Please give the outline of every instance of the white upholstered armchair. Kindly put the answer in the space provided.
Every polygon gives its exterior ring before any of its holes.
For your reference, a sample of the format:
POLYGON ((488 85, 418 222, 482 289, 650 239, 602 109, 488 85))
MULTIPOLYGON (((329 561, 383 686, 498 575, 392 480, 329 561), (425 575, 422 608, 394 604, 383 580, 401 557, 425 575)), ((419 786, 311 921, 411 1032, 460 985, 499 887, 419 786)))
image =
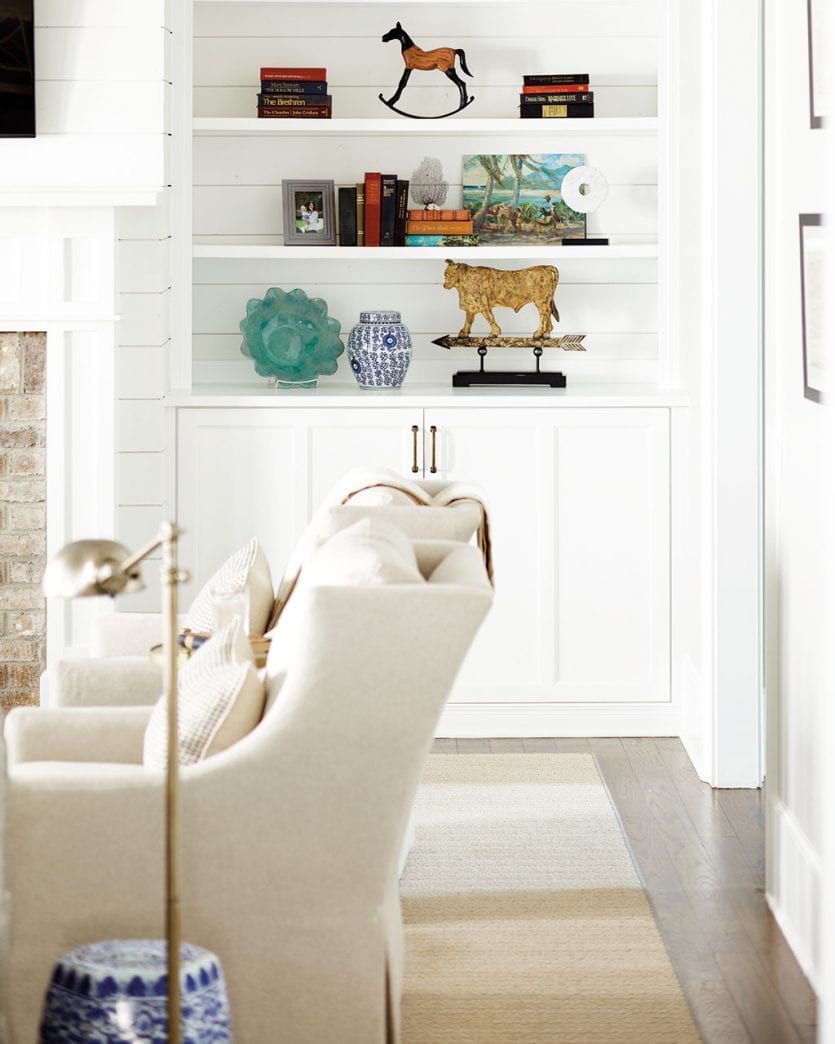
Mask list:
MULTIPOLYGON (((182 770, 184 939, 219 954, 228 984, 235 1037, 244 1044, 272 1041, 367 1044, 398 1039, 403 947, 396 866, 401 839, 442 706, 492 596, 481 552, 472 546, 439 541, 416 545, 423 582, 315 584, 299 594, 293 656, 282 685, 279 667, 267 667, 267 687, 280 690, 258 726, 229 749, 182 770)), ((6 868, 11 907, 5 987, 11 1044, 32 1044, 52 962, 62 951, 95 939, 163 936, 163 776, 141 765, 147 707, 14 710, 5 724, 9 767, 6 833, 6 868)))

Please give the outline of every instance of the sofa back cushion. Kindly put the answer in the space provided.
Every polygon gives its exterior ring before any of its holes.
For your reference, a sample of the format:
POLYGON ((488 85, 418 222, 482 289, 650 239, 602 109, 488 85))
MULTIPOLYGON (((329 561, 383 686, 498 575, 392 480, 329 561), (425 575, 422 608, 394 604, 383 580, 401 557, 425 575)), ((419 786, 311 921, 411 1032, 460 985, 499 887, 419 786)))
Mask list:
POLYGON ((417 562, 413 543, 401 529, 375 515, 365 515, 346 527, 339 529, 312 550, 299 572, 296 581, 277 624, 270 633, 272 639, 266 665, 267 705, 274 699, 292 662, 302 628, 316 625, 306 612, 307 592, 316 587, 365 586, 383 584, 419 584, 425 582, 417 562))

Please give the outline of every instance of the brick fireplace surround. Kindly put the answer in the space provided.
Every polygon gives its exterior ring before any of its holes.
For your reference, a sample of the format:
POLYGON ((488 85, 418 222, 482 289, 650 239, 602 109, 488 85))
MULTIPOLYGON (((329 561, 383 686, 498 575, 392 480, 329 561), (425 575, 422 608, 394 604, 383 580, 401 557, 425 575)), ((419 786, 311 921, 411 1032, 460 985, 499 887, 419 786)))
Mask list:
POLYGON ((39 678, 45 663, 45 600, 40 589, 46 554, 45 513, 46 483, 45 471, 46 417, 45 380, 46 335, 42 333, 0 333, 0 708, 5 712, 15 706, 38 704, 39 678))

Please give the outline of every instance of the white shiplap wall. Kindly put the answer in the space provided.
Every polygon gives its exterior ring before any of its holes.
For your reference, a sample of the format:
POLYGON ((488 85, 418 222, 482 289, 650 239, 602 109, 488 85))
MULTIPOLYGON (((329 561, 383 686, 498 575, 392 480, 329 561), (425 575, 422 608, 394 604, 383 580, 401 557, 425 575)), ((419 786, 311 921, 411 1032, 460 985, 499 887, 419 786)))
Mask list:
MULTIPOLYGON (((194 141, 194 241, 204 244, 282 244, 281 179, 332 178, 338 187, 361 181, 365 170, 387 170, 407 178, 426 154, 440 158, 450 185, 447 206, 460 206, 462 155, 474 153, 579 151, 605 172, 611 186, 606 204, 589 219, 590 234, 609 236, 613 244, 657 242, 658 162, 655 132, 611 133, 550 121, 547 134, 529 131, 521 122, 508 133, 450 132, 451 120, 437 134, 429 121, 412 121, 408 135, 386 133, 304 135, 259 132, 249 135, 201 132, 194 141)), ((658 19, 656 0, 516 4, 512 7, 417 4, 399 5, 396 16, 420 46, 462 46, 473 76, 469 86, 476 99, 465 114, 473 119, 514 119, 523 72, 590 72, 598 117, 653 116, 657 113, 658 19)), ((325 65, 336 118, 390 118, 403 123, 378 101, 378 92, 390 95, 403 69, 398 46, 379 40, 396 17, 374 4, 203 3, 195 5, 194 110, 198 117, 253 117, 261 65, 325 65)), ((260 382, 241 353, 238 326, 248 298, 262 295, 269 286, 300 287, 324 299, 347 332, 362 308, 399 308, 414 337, 415 349, 408 381, 416 383, 446 382, 462 359, 430 344, 434 336, 457 331, 462 321, 455 293, 442 290, 442 259, 314 260, 300 248, 298 260, 196 260, 194 266, 194 379, 197 383, 260 382)), ((653 382, 659 375, 657 264, 654 259, 592 261, 574 257, 560 261, 560 331, 587 333, 587 354, 559 354, 559 366, 575 381, 653 382)), ((437 111, 455 105, 455 90, 440 74, 415 72, 400 102, 416 111, 437 111)), ((515 317, 503 309, 498 319, 507 332, 532 333, 530 308, 515 317)), ((505 352, 507 364, 529 364, 528 352, 505 352)), ((334 383, 353 383, 344 356, 334 383)), ((497 267, 522 267, 526 261, 498 262, 497 267)))
POLYGON ((145 0, 141 5, 127 0, 39 0, 35 5, 36 105, 37 138, 3 143, 3 153, 9 161, 0 163, 0 203, 25 200, 37 193, 85 193, 91 197, 104 191, 118 192, 124 201, 133 203, 140 194, 150 200, 163 182, 164 152, 162 125, 168 90, 164 72, 165 36, 163 0, 145 0))

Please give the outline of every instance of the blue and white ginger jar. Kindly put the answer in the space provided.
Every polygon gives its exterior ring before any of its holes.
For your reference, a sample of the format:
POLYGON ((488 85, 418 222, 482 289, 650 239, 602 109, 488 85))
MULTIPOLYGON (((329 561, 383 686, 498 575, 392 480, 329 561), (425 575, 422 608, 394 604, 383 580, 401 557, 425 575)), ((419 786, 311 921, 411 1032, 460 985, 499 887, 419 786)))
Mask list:
POLYGON ((360 313, 359 321, 350 331, 347 341, 347 354, 351 368, 360 386, 364 388, 399 388, 403 382, 411 359, 412 345, 410 333, 401 320, 401 313, 394 311, 365 311, 360 313))

